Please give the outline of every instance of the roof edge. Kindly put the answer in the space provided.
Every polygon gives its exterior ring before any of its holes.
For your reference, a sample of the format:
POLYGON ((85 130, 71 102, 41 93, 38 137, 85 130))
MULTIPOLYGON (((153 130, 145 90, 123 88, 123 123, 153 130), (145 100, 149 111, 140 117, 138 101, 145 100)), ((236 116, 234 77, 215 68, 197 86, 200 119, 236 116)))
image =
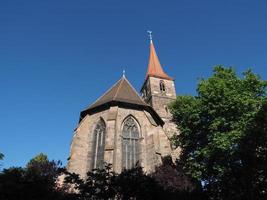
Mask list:
POLYGON ((163 120, 158 114, 152 107, 148 105, 144 105, 132 103, 119 101, 113 101, 102 104, 93 108, 87 109, 80 112, 80 117, 79 122, 82 121, 84 117, 88 114, 93 114, 100 111, 109 109, 110 107, 114 106, 129 107, 142 110, 145 110, 152 114, 152 116, 156 116, 155 117, 161 126, 163 126, 165 122, 163 120))

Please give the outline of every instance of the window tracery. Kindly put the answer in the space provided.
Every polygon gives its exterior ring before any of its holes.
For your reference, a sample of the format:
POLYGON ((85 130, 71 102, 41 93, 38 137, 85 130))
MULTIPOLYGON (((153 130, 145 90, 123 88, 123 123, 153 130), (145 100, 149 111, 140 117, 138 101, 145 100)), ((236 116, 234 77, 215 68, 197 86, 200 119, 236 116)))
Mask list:
POLYGON ((126 169, 128 169, 132 168, 138 163, 139 159, 139 150, 140 152, 139 141, 140 135, 137 123, 136 122, 131 115, 124 121, 122 132, 122 167, 126 169))
POLYGON ((94 139, 93 140, 93 163, 92 167, 93 169, 98 168, 102 168, 104 163, 104 156, 105 144, 106 126, 104 121, 102 120, 104 119, 100 119, 95 128, 93 134, 94 139))

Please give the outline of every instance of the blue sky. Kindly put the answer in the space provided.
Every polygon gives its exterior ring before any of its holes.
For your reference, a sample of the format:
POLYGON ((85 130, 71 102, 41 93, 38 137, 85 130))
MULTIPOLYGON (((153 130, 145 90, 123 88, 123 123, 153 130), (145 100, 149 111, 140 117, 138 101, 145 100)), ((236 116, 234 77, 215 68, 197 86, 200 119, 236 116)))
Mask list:
POLYGON ((132 1, 100 0, 96 1, 80 0, 38 0, 11 0, 0 2, 0 126, 0 152, 5 153, 4 167, 17 166, 22 166, 35 155, 41 152, 48 154, 49 158, 62 160, 65 165, 68 156, 73 130, 77 124, 79 116, 79 112, 95 100, 122 76, 122 70, 126 70, 126 76, 138 91, 144 80, 148 60, 149 42, 146 31, 153 30, 154 43, 164 69, 170 76, 175 77, 177 94, 195 94, 196 85, 199 78, 204 78, 211 75, 213 66, 220 64, 227 66, 234 66, 239 74, 250 67, 263 78, 267 80, 267 1, 229 0, 218 0, 132 1))

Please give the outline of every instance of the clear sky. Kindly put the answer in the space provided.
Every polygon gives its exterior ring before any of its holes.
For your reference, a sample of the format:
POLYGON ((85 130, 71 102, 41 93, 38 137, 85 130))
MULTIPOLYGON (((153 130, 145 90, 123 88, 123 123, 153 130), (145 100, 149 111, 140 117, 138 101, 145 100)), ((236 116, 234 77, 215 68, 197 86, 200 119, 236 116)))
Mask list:
POLYGON ((156 49, 162 65, 167 73, 176 79, 176 86, 177 94, 190 94, 194 95, 198 79, 207 77, 211 75, 213 66, 220 64, 227 66, 234 66, 239 74, 250 67, 263 78, 267 80, 267 0, 203 0, 135 1, 96 0, 9 0, 0 2, 0 135, 0 152, 5 153, 4 167, 17 166, 22 166, 35 155, 41 152, 48 154, 49 158, 61 160, 65 164, 69 154, 71 139, 79 117, 79 112, 95 100, 122 76, 122 70, 126 70, 126 76, 138 91, 144 80, 148 60, 149 42, 146 31, 152 30, 156 49))

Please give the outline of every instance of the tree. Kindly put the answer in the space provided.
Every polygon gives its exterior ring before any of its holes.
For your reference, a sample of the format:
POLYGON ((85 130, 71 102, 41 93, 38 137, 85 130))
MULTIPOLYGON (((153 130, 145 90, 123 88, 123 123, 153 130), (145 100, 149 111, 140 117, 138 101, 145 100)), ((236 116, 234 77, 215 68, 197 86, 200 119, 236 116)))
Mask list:
POLYGON ((156 167, 155 171, 152 174, 152 175, 158 183, 159 184, 166 190, 173 191, 171 192, 183 191, 181 192, 186 191, 191 192, 195 190, 200 188, 200 182, 194 180, 185 174, 184 170, 179 162, 175 163, 173 163, 171 156, 167 156, 163 158, 162 159, 162 165, 156 167))
POLYGON ((30 168, 35 166, 36 165, 41 165, 49 163, 49 161, 47 155, 46 155, 42 153, 41 153, 37 155, 30 160, 26 165, 27 168, 30 168))
POLYGON ((223 199, 266 199, 267 183, 267 103, 265 102, 260 110, 254 119, 254 121, 249 128, 245 131, 244 136, 240 141, 238 150, 234 153, 232 158, 235 162, 229 164, 231 169, 226 172, 219 183, 206 187, 214 193, 218 190, 222 191, 220 192, 220 197, 223 199))
POLYGON ((145 174, 140 166, 137 166, 133 168, 128 170, 123 170, 119 175, 111 171, 111 165, 106 163, 104 169, 95 169, 92 171, 87 173, 87 177, 85 179, 81 179, 78 174, 72 173, 67 173, 65 180, 65 184, 69 184, 73 186, 76 191, 76 198, 79 199, 158 199, 156 194, 160 194, 162 190, 163 191, 152 177, 145 174))
POLYGON ((163 195, 164 191, 152 176, 145 174, 141 166, 136 165, 134 168, 128 170, 124 169, 116 178, 116 187, 118 191, 118 196, 122 199, 145 199, 149 200, 150 199, 160 199, 160 195, 163 195))
POLYGON ((181 199, 207 199, 202 189, 200 181, 198 181, 188 176, 183 168, 181 163, 178 161, 175 162, 177 163, 173 163, 171 156, 167 156, 162 158, 162 165, 156 167, 155 171, 152 174, 152 176, 163 190, 162 199, 177 199, 178 197, 181 199))
POLYGON ((243 78, 238 77, 233 68, 225 68, 220 66, 215 67, 213 76, 205 80, 201 80, 197 89, 197 96, 178 96, 176 100, 170 107, 174 120, 177 124, 181 134, 174 138, 175 143, 180 146, 182 150, 180 160, 189 175, 203 182, 211 198, 216 199, 243 199, 266 198, 267 187, 266 186, 266 150, 266 108, 267 94, 266 92, 267 82, 261 79, 250 70, 246 71, 243 78))
POLYGON ((45 196, 54 194, 54 191, 56 186, 56 182, 57 178, 61 171, 61 162, 57 161, 49 161, 49 160, 46 154, 40 153, 29 161, 26 166, 25 173, 25 178, 27 181, 27 183, 31 185, 31 190, 38 191, 36 195, 36 198, 41 196, 45 196))
MULTIPOLYGON (((133 168, 128 170, 124 169, 119 175, 111 171, 111 165, 108 164, 107 163, 103 169, 95 169, 92 171, 87 173, 87 177, 84 179, 80 178, 80 176, 74 173, 66 172, 65 184, 71 185, 74 190, 73 197, 78 200, 93 199, 134 199, 138 200, 147 199, 145 200, 154 199, 199 199, 205 199, 205 198, 201 191, 197 191, 193 189, 189 190, 183 186, 179 185, 181 190, 171 190, 170 187, 166 187, 158 182, 162 180, 156 178, 159 173, 152 175, 146 174, 141 167, 137 165, 133 168)), ((160 174, 162 179, 164 175, 161 170, 160 174)), ((183 178, 179 183, 185 183, 183 178)), ((165 179, 171 179, 167 175, 165 179)), ((176 175, 172 170, 173 174, 171 175, 176 175)), ((179 173, 178 177, 182 177, 179 173)))
POLYGON ((56 189, 56 181, 62 170, 60 166, 60 162, 53 161, 49 161, 46 155, 40 154, 35 157, 31 159, 25 168, 17 167, 12 167, 8 169, 4 169, 0 174, 0 199, 7 200, 18 200, 22 199, 33 200, 41 200, 56 199, 60 200, 67 199, 71 199, 69 195, 63 192, 56 189))
POLYGON ((74 195, 76 199, 114 199, 116 195, 115 184, 115 179, 116 175, 111 169, 111 165, 109 164, 105 164, 103 169, 92 169, 94 170, 88 172, 86 178, 82 179, 78 174, 66 172, 66 175, 64 183, 68 185, 71 185, 75 190, 75 194, 74 195))

